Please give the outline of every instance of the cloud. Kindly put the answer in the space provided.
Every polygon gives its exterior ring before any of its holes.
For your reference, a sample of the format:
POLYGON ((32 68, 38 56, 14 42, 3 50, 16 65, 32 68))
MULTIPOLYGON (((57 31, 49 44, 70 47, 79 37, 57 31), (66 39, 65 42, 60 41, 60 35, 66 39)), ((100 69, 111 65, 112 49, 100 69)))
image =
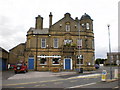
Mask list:
POLYGON ((0 42, 1 40, 0 46, 1 46, 8 50, 11 48, 12 48, 18 44, 20 43, 24 43, 25 41, 26 32, 27 30, 25 32, 25 26, 23 25, 16 25, 18 24, 14 25, 12 21, 9 17, 3 16, 1 16, 0 19, 0 42))
POLYGON ((53 12, 53 23, 57 22, 57 21, 63 17, 66 12, 69 12, 73 18, 78 17, 80 18, 85 12, 89 14, 94 21, 93 22, 94 31, 95 39, 95 47, 96 57, 106 57, 106 54, 108 50, 108 39, 107 24, 111 24, 111 45, 113 49, 111 50, 116 51, 117 49, 116 50, 117 46, 118 48, 117 43, 118 42, 117 37, 118 33, 117 32, 117 9, 118 7, 117 6, 118 0, 59 0, 61 1, 53 0, 0 0, 0 11, 3 13, 0 13, 0 46, 1 46, 8 50, 14 47, 18 44, 20 43, 24 43, 26 39, 27 30, 31 27, 35 26, 35 18, 37 15, 41 15, 44 19, 44 27, 48 27, 49 22, 49 12, 53 12))

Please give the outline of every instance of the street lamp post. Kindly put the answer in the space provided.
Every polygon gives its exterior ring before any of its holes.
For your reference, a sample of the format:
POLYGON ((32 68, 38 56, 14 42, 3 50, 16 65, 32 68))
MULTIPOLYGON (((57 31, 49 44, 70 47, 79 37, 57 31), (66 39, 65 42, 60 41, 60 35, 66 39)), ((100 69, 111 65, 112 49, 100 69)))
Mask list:
POLYGON ((78 43, 79 47, 78 45, 79 51, 79 57, 78 55, 79 59, 79 71, 80 69, 80 63, 81 65, 80 61, 80 57, 81 59, 80 54, 80 24, 78 20, 78 28, 79 36, 78 43))
POLYGON ((107 27, 108 25, 108 33, 109 45, 109 56, 110 68, 110 79, 112 79, 112 69, 111 62, 112 64, 111 59, 111 50, 110 37, 110 25, 108 23, 107 27))
POLYGON ((36 33, 36 60, 35 69, 37 72, 37 61, 38 49, 38 35, 36 33))

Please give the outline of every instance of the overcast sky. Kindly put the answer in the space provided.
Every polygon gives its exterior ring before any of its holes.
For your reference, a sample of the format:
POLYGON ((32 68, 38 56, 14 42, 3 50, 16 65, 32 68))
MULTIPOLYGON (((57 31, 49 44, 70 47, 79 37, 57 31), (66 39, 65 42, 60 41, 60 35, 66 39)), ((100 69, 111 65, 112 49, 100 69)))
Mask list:
POLYGON ((70 13, 72 18, 78 17, 80 19, 83 14, 86 13, 91 16, 91 17, 94 21, 93 22, 93 26, 95 37, 95 57, 98 58, 106 58, 106 53, 109 51, 108 46, 109 45, 108 38, 108 31, 107 24, 110 24, 111 44, 112 51, 117 51, 118 47, 118 1, 120 0, 0 0, 0 47, 4 48, 4 49, 8 50, 12 48, 21 43, 24 43, 26 40, 26 36, 27 32, 30 27, 35 27, 35 17, 39 15, 40 15, 44 18, 43 25, 44 28, 48 28, 49 26, 49 13, 52 12, 53 16, 53 23, 57 22, 59 20, 64 17, 64 14, 68 12, 70 13))

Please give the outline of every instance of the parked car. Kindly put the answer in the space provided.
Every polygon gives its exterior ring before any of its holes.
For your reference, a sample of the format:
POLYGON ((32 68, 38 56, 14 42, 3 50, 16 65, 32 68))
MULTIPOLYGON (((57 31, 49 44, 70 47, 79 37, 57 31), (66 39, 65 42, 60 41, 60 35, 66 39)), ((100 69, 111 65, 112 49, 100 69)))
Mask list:
POLYGON ((100 66, 97 64, 95 64, 95 68, 98 69, 99 69, 100 66))
POLYGON ((17 63, 14 67, 14 71, 17 75, 18 72, 24 72, 24 73, 28 72, 28 69, 26 64, 24 63, 17 63))

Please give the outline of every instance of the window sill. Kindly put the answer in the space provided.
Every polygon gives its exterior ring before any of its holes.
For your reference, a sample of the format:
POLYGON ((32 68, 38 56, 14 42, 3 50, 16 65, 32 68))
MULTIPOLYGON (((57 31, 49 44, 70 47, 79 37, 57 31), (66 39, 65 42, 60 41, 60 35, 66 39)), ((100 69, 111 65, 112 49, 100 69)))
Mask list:
POLYGON ((59 64, 51 64, 54 65, 61 65, 59 64))
POLYGON ((75 64, 78 65, 84 65, 82 64, 75 64))
POLYGON ((46 64, 38 64, 41 65, 48 65, 46 64))

